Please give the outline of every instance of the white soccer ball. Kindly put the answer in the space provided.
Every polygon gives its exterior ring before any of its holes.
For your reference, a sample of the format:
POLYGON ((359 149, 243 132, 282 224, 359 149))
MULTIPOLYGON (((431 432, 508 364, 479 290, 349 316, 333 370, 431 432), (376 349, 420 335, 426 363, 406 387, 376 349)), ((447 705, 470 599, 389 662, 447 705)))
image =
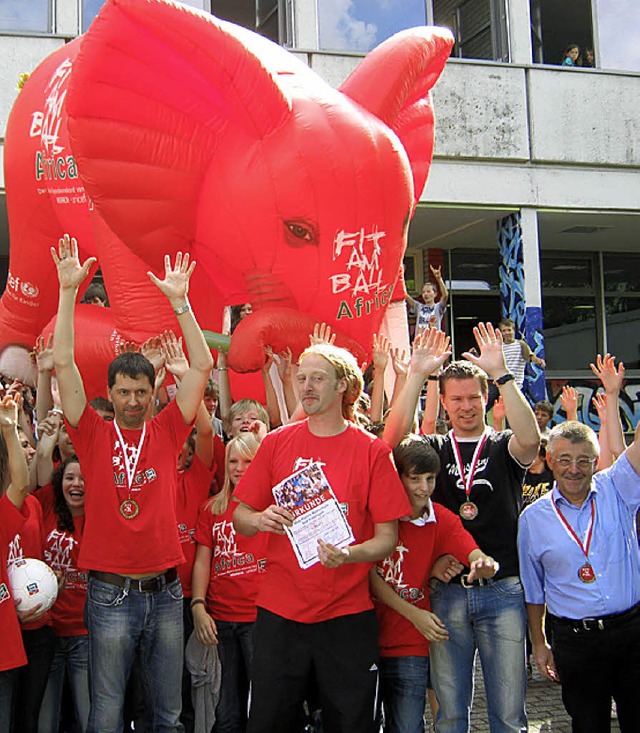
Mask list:
POLYGON ((23 558, 10 563, 8 567, 8 578, 15 603, 21 598, 21 602, 18 607, 21 612, 28 611, 41 604, 41 610, 50 609, 56 601, 58 590, 58 583, 56 575, 50 567, 42 561, 34 558, 23 558))

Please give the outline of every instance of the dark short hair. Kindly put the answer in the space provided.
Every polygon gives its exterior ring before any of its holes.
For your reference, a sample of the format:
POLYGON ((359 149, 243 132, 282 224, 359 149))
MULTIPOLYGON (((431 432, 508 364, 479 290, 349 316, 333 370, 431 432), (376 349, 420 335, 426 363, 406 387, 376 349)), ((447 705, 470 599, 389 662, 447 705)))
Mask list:
POLYGON ((554 414, 554 410, 553 406, 549 401, 545 400, 540 401, 536 402, 533 409, 543 411, 547 413, 550 418, 552 418, 554 414))
POLYGON ((97 396, 90 401, 89 404, 94 410, 100 410, 114 414, 114 408, 112 403, 106 398, 102 396, 97 396))
POLYGON ((87 303, 95 298, 99 298, 101 300, 107 305, 109 303, 106 291, 103 285, 99 283, 91 283, 85 292, 81 302, 87 303))
POLYGON ((155 371, 153 366, 147 358, 138 352, 124 352, 114 359, 110 364, 108 368, 108 388, 111 389, 114 385, 118 374, 135 379, 145 375, 148 379, 151 387, 154 388, 155 378, 155 371))
POLYGON ((433 473, 437 474, 440 470, 440 459, 436 451, 427 443, 421 437, 411 435, 403 438, 393 451, 393 455, 397 470, 400 475, 407 474, 411 472, 418 474, 433 473))
POLYGON ((500 320, 498 324, 498 328, 502 327, 503 326, 513 326, 515 329, 515 322, 510 318, 504 318, 500 320))
POLYGON ((486 398, 488 394, 488 382, 486 373, 469 361, 463 360, 451 362, 441 373, 439 379, 441 394, 444 395, 446 391, 446 382, 452 380, 478 379, 480 384, 482 394, 486 398))

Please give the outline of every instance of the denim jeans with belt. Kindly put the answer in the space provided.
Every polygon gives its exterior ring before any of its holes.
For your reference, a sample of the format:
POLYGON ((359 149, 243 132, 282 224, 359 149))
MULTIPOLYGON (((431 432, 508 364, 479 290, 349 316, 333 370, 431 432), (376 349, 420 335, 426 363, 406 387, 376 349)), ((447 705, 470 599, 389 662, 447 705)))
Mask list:
POLYGON ((124 588, 89 577, 85 619, 89 635, 89 669, 91 697, 88 733, 118 733, 122 730, 123 706, 126 684, 134 658, 138 654, 145 691, 146 705, 152 730, 156 733, 184 731, 179 719, 181 707, 181 683, 183 659, 182 591, 179 579, 166 583, 163 577, 160 589, 148 592, 136 590, 127 578, 124 588))
POLYGON ((511 576, 495 581, 490 579, 485 585, 466 588, 458 584, 448 584, 432 579, 430 586, 431 610, 444 622, 449 634, 449 641, 430 644, 431 679, 440 706, 436 722, 436 733, 469 733, 473 693, 473 668, 477 649, 480 656, 485 685, 490 729, 492 733, 519 733, 527 729, 525 706, 526 679, 525 650, 526 615, 523 589, 519 577, 511 576))

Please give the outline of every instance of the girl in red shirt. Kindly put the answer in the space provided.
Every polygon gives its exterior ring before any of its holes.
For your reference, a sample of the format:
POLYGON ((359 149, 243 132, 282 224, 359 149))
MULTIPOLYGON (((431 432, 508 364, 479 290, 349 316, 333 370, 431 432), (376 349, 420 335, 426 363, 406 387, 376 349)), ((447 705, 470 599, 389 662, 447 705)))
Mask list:
POLYGON ((264 572, 266 564, 266 537, 263 532, 252 538, 237 534, 231 520, 237 504, 230 499, 234 489, 258 450, 259 442, 253 433, 242 433, 229 442, 226 449, 226 475, 222 491, 201 507, 196 528, 197 547, 192 582, 193 599, 191 603, 197 639, 204 644, 217 644, 222 670, 221 696, 216 709, 215 733, 244 731, 247 719, 247 704, 252 651, 251 634, 257 611, 255 603, 258 576, 264 572))

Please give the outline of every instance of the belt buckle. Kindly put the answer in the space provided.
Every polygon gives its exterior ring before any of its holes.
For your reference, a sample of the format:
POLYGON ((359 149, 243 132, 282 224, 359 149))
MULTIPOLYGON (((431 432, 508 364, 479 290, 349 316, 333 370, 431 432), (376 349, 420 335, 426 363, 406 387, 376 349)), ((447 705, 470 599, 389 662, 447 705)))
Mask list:
POLYGON ((596 618, 590 617, 592 618, 586 618, 581 620, 582 628, 586 631, 596 630, 596 628, 601 631, 604 630, 604 623, 602 619, 596 618))
POLYGON ((467 573, 460 576, 460 582, 461 586, 467 589, 477 586, 483 586, 486 584, 484 578, 477 578, 473 581, 469 582, 467 581, 469 574, 467 573))

